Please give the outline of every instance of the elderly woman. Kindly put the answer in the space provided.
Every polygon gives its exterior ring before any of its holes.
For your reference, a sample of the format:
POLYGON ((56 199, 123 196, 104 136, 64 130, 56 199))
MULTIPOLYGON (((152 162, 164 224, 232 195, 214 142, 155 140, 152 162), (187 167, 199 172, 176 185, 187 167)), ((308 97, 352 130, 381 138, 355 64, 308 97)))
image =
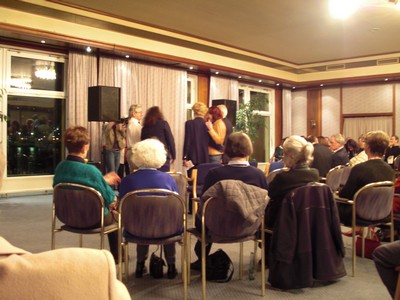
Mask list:
MULTIPOLYGON (((87 129, 81 126, 75 126, 67 129, 64 134, 64 142, 68 151, 68 157, 57 165, 53 181, 53 186, 61 182, 82 184, 93 188, 100 192, 104 199, 106 207, 104 211, 105 216, 104 221, 104 225, 109 225, 114 222, 111 211, 115 210, 117 199, 111 186, 120 183, 120 177, 114 172, 107 173, 104 177, 101 173, 95 166, 86 164, 86 158, 89 147, 90 138, 87 129)), ((110 250, 116 262, 118 261, 118 234, 116 231, 108 234, 110 250)))
POLYGON ((158 106, 153 106, 148 109, 144 118, 142 131, 141 132, 141 141, 150 138, 156 138, 160 140, 164 145, 167 150, 167 157, 163 164, 159 167, 161 171, 166 172, 170 171, 170 165, 175 161, 176 157, 175 141, 169 125, 167 121, 165 120, 163 115, 158 106))
MULTIPOLYGON (((132 149, 132 154, 131 158, 134 164, 138 167, 137 171, 125 177, 121 183, 119 195, 121 199, 129 192, 141 189, 160 188, 178 192, 176 181, 170 175, 158 170, 166 161, 167 153, 162 142, 156 139, 147 139, 135 144, 132 149)), ((168 266, 168 271, 167 275, 169 279, 176 278, 177 272, 175 265, 175 243, 164 245, 163 244, 165 256, 168 266)), ((137 245, 137 264, 135 274, 136 278, 141 278, 146 271, 145 264, 148 255, 149 245, 137 245)))
MULTIPOLYGON (((289 168, 289 171, 278 173, 268 186, 268 193, 270 200, 266 209, 266 227, 273 228, 279 212, 283 198, 293 189, 306 185, 311 182, 315 182, 319 181, 319 173, 317 169, 311 168, 308 165, 312 162, 314 149, 312 144, 308 142, 302 137, 294 135, 287 138, 283 144, 283 150, 284 152, 283 159, 285 167, 289 168)), ((266 254, 269 254, 270 242, 270 235, 266 235, 266 254)))
POLYGON ((208 114, 209 120, 205 123, 209 131, 209 134, 212 138, 209 144, 208 148, 209 162, 212 163, 221 163, 222 158, 224 141, 226 136, 226 126, 223 120, 223 115, 221 110, 217 106, 213 106, 209 108, 208 114))
MULTIPOLYGON (((250 139, 247 134, 240 132, 236 132, 229 135, 224 153, 230 159, 227 165, 211 169, 206 176, 202 194, 208 189, 216 183, 222 180, 226 180, 230 179, 235 180, 239 180, 247 184, 259 187, 263 189, 267 189, 266 177, 262 171, 257 168, 250 165, 249 162, 249 158, 253 151, 253 147, 250 139)), ((195 246, 195 252, 199 260, 191 264, 191 268, 195 270, 200 270, 201 266, 201 242, 198 241, 195 246)), ((201 232, 201 209, 199 209, 196 216, 195 223, 197 229, 201 232)), ((211 249, 212 244, 211 243, 206 246, 206 255, 208 255, 211 249)))

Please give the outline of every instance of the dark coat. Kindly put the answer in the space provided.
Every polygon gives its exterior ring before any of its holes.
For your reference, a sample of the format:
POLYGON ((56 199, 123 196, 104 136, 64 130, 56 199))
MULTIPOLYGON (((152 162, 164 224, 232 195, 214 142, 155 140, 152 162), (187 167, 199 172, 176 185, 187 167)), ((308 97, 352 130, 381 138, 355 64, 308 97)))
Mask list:
POLYGON ((200 117, 197 117, 192 120, 186 121, 185 126, 185 131, 183 153, 183 160, 191 160, 194 165, 204 163, 208 163, 208 146, 210 138, 204 119, 200 117))
POLYGON ((319 170, 319 176, 324 177, 325 177, 329 170, 331 169, 332 165, 332 158, 333 154, 331 150, 327 147, 323 145, 319 144, 314 144, 313 161, 310 166, 319 170))
POLYGON ((349 157, 347 152, 345 148, 343 146, 343 148, 333 153, 332 160, 332 168, 339 165, 346 165, 348 162, 349 164, 349 157))
POLYGON ((272 239, 269 281, 272 286, 282 289, 295 289, 313 286, 314 280, 331 281, 336 280, 346 275, 343 260, 345 253, 341 232, 339 218, 333 195, 329 187, 323 184, 313 183, 306 186, 298 188, 292 191, 283 199, 280 213, 273 231, 272 239))

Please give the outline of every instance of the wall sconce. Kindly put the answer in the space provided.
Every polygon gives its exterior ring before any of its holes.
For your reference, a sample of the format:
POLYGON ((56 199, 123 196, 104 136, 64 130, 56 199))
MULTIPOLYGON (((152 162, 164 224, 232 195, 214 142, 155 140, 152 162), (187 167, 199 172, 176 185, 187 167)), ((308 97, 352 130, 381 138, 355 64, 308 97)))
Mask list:
POLYGON ((314 120, 310 120, 310 126, 312 129, 316 127, 316 121, 314 120))

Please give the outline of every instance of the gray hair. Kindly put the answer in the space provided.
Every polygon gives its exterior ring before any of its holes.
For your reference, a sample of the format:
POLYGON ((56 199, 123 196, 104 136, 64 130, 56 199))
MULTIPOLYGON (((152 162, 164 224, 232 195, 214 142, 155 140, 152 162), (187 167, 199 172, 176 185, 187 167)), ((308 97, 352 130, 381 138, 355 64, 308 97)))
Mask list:
POLYGON ((141 105, 139 104, 132 104, 129 109, 129 117, 132 117, 132 114, 135 112, 142 111, 141 105))
POLYGON ((132 150, 132 154, 131 158, 133 163, 139 168, 154 168, 158 169, 166 162, 167 156, 167 152, 163 143, 158 140, 159 139, 150 138, 137 143, 133 146, 132 150))
POLYGON ((228 110, 226 106, 227 105, 221 104, 216 106, 221 110, 222 114, 222 117, 225 118, 226 118, 227 114, 228 114, 228 110))
POLYGON ((298 166, 302 164, 306 164, 308 165, 312 162, 313 158, 313 154, 314 148, 312 144, 308 142, 302 137, 297 135, 294 135, 287 138, 283 144, 284 154, 284 161, 286 167, 291 168, 298 166))
POLYGON ((332 134, 331 138, 334 138, 336 142, 340 144, 340 145, 344 145, 345 143, 345 139, 342 134, 338 133, 333 135, 332 134))

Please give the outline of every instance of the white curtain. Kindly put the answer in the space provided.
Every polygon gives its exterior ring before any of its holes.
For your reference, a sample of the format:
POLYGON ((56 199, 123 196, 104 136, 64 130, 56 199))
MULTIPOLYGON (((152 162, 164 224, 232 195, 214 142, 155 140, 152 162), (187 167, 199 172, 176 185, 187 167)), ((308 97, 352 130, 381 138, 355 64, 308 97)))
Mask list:
POLYGON ((237 80, 217 77, 211 75, 210 80, 210 88, 209 97, 210 101, 216 99, 226 99, 238 101, 238 96, 239 84, 237 80))
POLYGON ((101 161, 101 147, 102 143, 100 138, 101 134, 101 123, 97 122, 88 122, 88 87, 97 85, 97 61, 95 56, 91 55, 69 52, 67 84, 68 88, 66 107, 66 127, 78 125, 88 128, 91 138, 91 142, 88 156, 89 160, 96 161, 101 161))
POLYGON ((166 120, 169 124, 175 140, 177 157, 174 167, 176 171, 182 171, 182 156, 184 132, 184 123, 186 119, 186 113, 184 104, 186 100, 187 90, 187 73, 185 71, 153 66, 109 58, 100 58, 100 66, 99 85, 105 85, 121 87, 121 116, 127 116, 130 105, 136 103, 141 104, 144 110, 154 106, 159 106, 166 120))
POLYGON ((351 138, 357 140, 360 135, 371 131, 377 130, 381 130, 385 132, 390 136, 392 133, 392 117, 388 116, 383 116, 381 117, 373 117, 351 118, 344 118, 343 132, 344 138, 351 138))
POLYGON ((283 136, 281 138, 287 137, 292 135, 292 124, 291 120, 292 110, 292 94, 290 90, 283 90, 282 101, 282 134, 283 136))

